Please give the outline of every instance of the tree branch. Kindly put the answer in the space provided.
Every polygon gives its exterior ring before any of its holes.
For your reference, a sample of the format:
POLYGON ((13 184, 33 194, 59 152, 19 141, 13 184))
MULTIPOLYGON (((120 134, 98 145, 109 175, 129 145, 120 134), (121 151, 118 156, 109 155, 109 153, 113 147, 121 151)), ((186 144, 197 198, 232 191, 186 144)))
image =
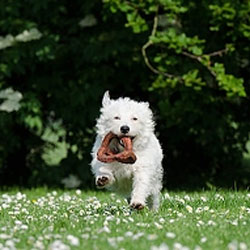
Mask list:
MULTIPOLYGON (((149 47, 153 45, 153 43, 149 38, 148 41, 142 46, 141 50, 144 61, 147 67, 154 73, 160 75, 162 75, 168 78, 177 78, 181 81, 183 81, 182 77, 178 76, 165 72, 159 70, 153 67, 153 66, 150 62, 146 51, 149 47)), ((155 14, 153 26, 150 37, 154 37, 156 35, 158 24, 158 11, 159 7, 158 6, 155 14)), ((205 66, 202 62, 202 56, 197 56, 189 53, 185 51, 182 51, 181 54, 199 62, 200 63, 204 66, 205 66)), ((224 49, 207 54, 202 55, 205 56, 213 57, 216 56, 221 56, 229 50, 226 48, 224 49)), ((207 69, 214 78, 218 77, 217 76, 214 70, 210 66, 206 66, 207 69)))
POLYGON ((228 52, 228 48, 227 48, 217 51, 207 54, 204 55, 207 56, 211 56, 209 57, 218 56, 222 56, 223 54, 228 52))
MULTIPOLYGON (((200 56, 196 56, 187 52, 183 51, 182 50, 181 54, 186 56, 192 59, 196 60, 204 66, 204 64, 202 64, 202 57, 200 56)), ((217 75, 216 74, 210 66, 208 66, 206 67, 212 76, 216 78, 217 75)), ((214 55, 215 57, 215 53, 214 51, 214 55)))
MULTIPOLYGON (((202 56, 197 56, 184 51, 183 51, 180 53, 192 59, 196 60, 204 66, 204 64, 202 64, 202 56)), ((224 49, 207 54, 202 55, 205 56, 213 57, 216 56, 221 56, 225 53, 227 53, 228 49, 229 48, 226 48, 224 49)), ((216 78, 216 74, 210 66, 207 66, 208 71, 216 78)))
MULTIPOLYGON (((149 60, 146 52, 147 48, 154 44, 153 43, 150 39, 142 46, 142 49, 141 49, 144 60, 144 61, 147 66, 153 73, 163 75, 169 78, 172 78, 177 77, 173 75, 162 71, 160 71, 152 66, 149 60)), ((151 37, 155 36, 157 30, 158 24, 158 8, 160 7, 157 7, 156 13, 154 19, 153 27, 151 33, 151 37)))

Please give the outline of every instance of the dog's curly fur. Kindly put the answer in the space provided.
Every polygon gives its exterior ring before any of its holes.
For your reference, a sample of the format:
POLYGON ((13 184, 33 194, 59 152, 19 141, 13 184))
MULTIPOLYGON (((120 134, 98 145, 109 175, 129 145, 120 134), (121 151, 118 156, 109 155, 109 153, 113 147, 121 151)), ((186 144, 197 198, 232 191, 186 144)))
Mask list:
MULTIPOLYGON (((163 156, 162 149, 159 142, 154 133, 154 124, 152 112, 147 102, 138 102, 127 98, 120 98, 116 100, 110 99, 108 91, 104 95, 102 103, 101 114, 97 121, 97 137, 92 152, 93 159, 91 163, 92 171, 95 176, 97 188, 105 188, 117 192, 125 196, 128 200, 132 208, 141 209, 147 204, 151 209, 158 209, 160 201, 160 193, 162 186, 162 178, 163 174, 162 163, 163 156), (117 162, 108 163, 104 163, 97 160, 97 152, 105 135, 111 131, 119 137, 124 135, 121 128, 123 125, 130 129, 125 135, 133 138, 133 150, 137 158, 135 164, 125 164, 117 162)), ((118 142, 117 145, 113 145, 117 150, 121 150, 121 146, 118 142)))

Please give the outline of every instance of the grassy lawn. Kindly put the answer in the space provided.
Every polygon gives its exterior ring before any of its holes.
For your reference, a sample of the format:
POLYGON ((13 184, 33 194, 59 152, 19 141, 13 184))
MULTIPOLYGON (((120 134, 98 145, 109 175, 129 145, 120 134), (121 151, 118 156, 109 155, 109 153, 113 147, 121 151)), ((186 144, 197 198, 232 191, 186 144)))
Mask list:
POLYGON ((228 249, 232 250, 241 249, 250 249, 250 192, 218 191, 194 192, 163 192, 161 209, 157 212, 145 210, 140 212, 131 211, 124 200, 116 195, 99 191, 95 192, 91 191, 87 192, 78 190, 64 192, 60 190, 54 191, 43 189, 36 189, 32 190, 0 192, 0 249, 53 249, 57 250, 76 249, 148 249, 152 250, 181 249, 228 249))

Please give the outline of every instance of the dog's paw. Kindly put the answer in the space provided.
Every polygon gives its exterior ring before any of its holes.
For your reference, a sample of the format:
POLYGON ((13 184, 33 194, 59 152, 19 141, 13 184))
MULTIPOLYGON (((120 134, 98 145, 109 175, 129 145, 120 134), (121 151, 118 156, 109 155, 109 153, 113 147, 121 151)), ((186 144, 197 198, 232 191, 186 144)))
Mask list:
POLYGON ((138 202, 134 202, 130 204, 130 207, 137 210, 141 210, 146 206, 143 204, 138 202))
POLYGON ((96 182, 97 187, 100 188, 104 188, 109 182, 109 178, 106 176, 99 176, 101 177, 97 177, 96 182))

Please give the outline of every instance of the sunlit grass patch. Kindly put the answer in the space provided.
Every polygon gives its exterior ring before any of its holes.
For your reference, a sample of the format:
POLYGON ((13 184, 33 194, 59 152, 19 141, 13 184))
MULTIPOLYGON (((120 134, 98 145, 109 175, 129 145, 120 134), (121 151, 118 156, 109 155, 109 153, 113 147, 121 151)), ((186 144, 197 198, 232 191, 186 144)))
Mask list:
POLYGON ((100 192, 86 192, 78 190, 70 191, 49 191, 45 189, 36 189, 22 192, 15 191, 0 193, 0 249, 148 249, 152 250, 183 249, 250 249, 250 192, 218 191, 196 192, 190 193, 178 192, 162 193, 162 206, 158 212, 153 212, 146 209, 140 212, 131 210, 124 199, 113 194, 100 192))

